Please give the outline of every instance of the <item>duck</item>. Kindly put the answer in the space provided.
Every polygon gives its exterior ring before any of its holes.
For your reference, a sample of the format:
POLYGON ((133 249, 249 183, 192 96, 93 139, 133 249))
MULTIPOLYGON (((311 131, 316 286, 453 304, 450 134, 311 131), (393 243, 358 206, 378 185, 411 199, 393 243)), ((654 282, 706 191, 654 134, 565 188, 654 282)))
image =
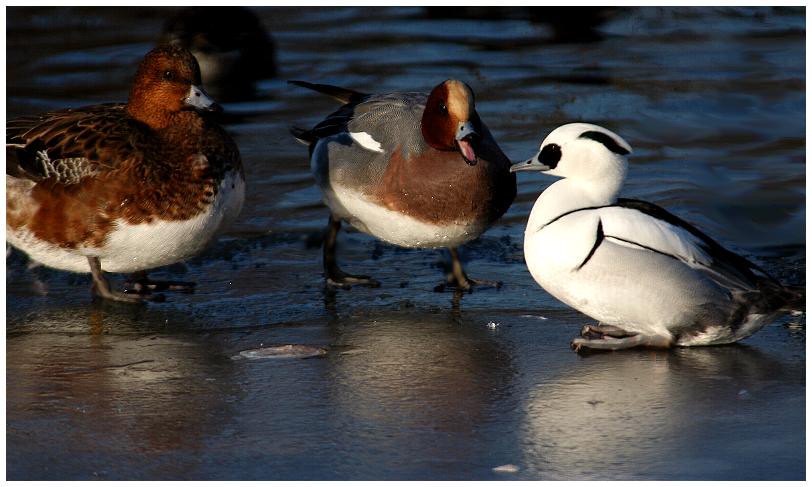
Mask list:
POLYGON ((477 238, 500 218, 510 206, 516 196, 516 177, 509 171, 510 163, 477 113, 473 90, 463 81, 448 78, 428 92, 396 92, 369 94, 330 85, 294 80, 288 83, 329 95, 343 105, 309 130, 292 127, 293 136, 309 147, 311 170, 325 204, 330 210, 323 248, 323 266, 326 285, 331 288, 349 288, 355 285, 378 286, 380 282, 368 276, 347 274, 336 263, 336 236, 344 222, 365 233, 396 246, 407 248, 449 248, 451 264, 445 281, 434 289, 441 292, 447 285, 468 293, 475 287, 500 286, 499 282, 471 278, 465 273, 458 254, 458 247, 477 238))
POLYGON ((162 300, 162 296, 151 291, 166 289, 190 290, 195 284, 149 280, 146 270, 179 262, 198 254, 239 215, 244 200, 245 178, 239 150, 233 139, 215 120, 222 108, 203 90, 198 63, 187 49, 167 45, 151 49, 140 62, 126 103, 109 103, 54 111, 7 120, 6 242, 45 266, 66 271, 92 274, 94 295, 105 299, 133 303, 162 300), (134 273, 135 287, 122 291, 114 290, 104 272, 134 273))
POLYGON ((530 213, 524 236, 524 255, 527 266, 535 281, 552 296, 598 322, 584 326, 571 345, 575 351, 600 350, 618 350, 635 347, 668 348, 672 347, 730 344, 752 335, 801 299, 800 291, 783 285, 761 268, 744 257, 728 250, 693 225, 651 202, 618 197, 626 177, 631 146, 617 134, 601 126, 580 122, 559 126, 544 139, 536 155, 511 167, 511 172, 538 171, 560 178, 541 193, 530 213))
POLYGON ((277 74, 276 49, 272 35, 266 30, 260 18, 249 8, 238 6, 193 6, 180 9, 166 22, 157 44, 174 44, 190 50, 200 65, 202 81, 210 93, 225 101, 241 101, 253 98, 255 94, 255 81, 272 78, 277 74))

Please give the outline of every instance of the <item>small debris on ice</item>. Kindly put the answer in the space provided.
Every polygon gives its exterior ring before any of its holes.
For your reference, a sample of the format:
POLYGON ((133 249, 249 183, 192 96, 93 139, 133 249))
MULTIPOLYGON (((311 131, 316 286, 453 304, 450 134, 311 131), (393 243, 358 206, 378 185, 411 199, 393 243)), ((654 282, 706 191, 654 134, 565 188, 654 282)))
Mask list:
POLYGON ((327 351, 322 348, 303 345, 289 344, 285 345, 263 347, 241 351, 238 355, 233 356, 232 359, 275 359, 298 358, 308 358, 326 355, 327 351))
POLYGON ((507 464, 499 466, 498 466, 491 469, 495 472, 500 473, 516 473, 520 470, 519 467, 513 464, 507 464))

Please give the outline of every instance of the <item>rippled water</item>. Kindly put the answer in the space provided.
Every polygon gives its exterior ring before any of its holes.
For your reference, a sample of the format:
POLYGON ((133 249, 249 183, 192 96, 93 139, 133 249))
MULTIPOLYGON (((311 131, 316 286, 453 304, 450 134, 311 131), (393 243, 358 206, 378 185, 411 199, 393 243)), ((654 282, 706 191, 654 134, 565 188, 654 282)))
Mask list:
MULTIPOLYGON (((524 266, 521 244, 525 221, 534 200, 552 179, 521 173, 517 201, 497 225, 461 252, 471 275, 504 281, 504 288, 463 295, 431 292, 441 277, 442 252, 397 249, 354 231, 340 234, 339 259, 348 271, 374 275, 383 286, 328 295, 323 293, 318 236, 328 216, 309 174, 306 150, 289 136, 288 126, 313 124, 337 106, 332 100, 286 84, 287 78, 331 83, 364 91, 428 89, 446 78, 462 78, 476 90, 478 111, 511 160, 529 157, 546 134, 561 123, 582 120, 608 126, 635 147, 625 194, 662 204, 793 285, 805 284, 805 9, 629 9, 579 13, 574 21, 550 9, 396 8, 288 8, 255 9, 278 44, 279 77, 260 81, 254 96, 226 104, 226 126, 239 143, 249 181, 246 205, 238 223, 205 254, 154 275, 199 282, 195 295, 169 295, 169 302, 137 308, 90 302, 90 276, 29 267, 19 252, 7 258, 7 477, 22 479, 805 479, 805 315, 783 318, 737 346, 576 356, 567 346, 586 319, 539 290, 524 266), (289 344, 327 349, 326 355, 306 359, 234 360, 242 351, 289 344), (519 472, 497 473, 492 468, 513 463, 519 472)), ((151 48, 172 8, 7 8, 7 118, 65 107, 125 99, 137 61, 151 48)))

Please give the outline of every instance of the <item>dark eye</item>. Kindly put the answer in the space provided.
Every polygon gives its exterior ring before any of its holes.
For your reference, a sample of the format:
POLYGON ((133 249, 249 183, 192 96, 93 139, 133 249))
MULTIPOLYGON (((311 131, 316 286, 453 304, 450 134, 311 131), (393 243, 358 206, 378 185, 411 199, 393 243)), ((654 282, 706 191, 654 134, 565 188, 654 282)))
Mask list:
POLYGON ((539 162, 547 166, 551 169, 554 169, 557 165, 561 157, 561 149, 559 145, 555 144, 548 144, 543 147, 538 157, 539 162))
POLYGON ((447 115, 448 114, 448 110, 446 105, 442 102, 439 102, 438 104, 438 108, 442 113, 447 115))
POLYGON ((171 71, 169 70, 168 70, 163 73, 163 78, 166 80, 171 80, 173 79, 173 75, 171 71))

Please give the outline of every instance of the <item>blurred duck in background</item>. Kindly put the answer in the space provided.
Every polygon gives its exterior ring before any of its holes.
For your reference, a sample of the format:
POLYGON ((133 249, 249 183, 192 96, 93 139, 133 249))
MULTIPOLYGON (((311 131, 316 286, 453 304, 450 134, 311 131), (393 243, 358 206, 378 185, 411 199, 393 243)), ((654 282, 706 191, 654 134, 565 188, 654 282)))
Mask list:
POLYGON ((199 63, 203 82, 211 94, 222 101, 236 101, 254 98, 255 90, 255 81, 273 77, 277 74, 276 58, 274 41, 255 13, 244 7, 188 7, 179 11, 166 22, 159 42, 183 47, 191 51, 199 63))

